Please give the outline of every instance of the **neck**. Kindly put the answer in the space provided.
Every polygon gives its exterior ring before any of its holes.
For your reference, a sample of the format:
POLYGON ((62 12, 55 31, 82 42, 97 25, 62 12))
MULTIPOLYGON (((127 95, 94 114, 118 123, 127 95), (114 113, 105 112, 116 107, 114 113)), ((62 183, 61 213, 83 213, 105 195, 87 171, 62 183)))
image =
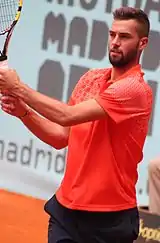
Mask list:
POLYGON ((134 62, 136 63, 132 63, 127 65, 123 67, 113 67, 112 69, 111 76, 111 80, 115 80, 125 73, 130 69, 139 64, 138 62, 134 62))

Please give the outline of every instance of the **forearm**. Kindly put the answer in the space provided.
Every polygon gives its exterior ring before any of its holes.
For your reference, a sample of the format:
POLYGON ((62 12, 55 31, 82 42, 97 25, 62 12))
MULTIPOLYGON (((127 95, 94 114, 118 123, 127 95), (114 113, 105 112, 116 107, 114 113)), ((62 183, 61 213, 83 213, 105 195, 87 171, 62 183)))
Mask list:
POLYGON ((32 108, 38 112, 40 114, 51 121, 56 123, 62 126, 67 126, 66 120, 67 122, 67 117, 69 116, 68 105, 62 102, 55 100, 40 93, 36 91, 25 85, 23 85, 18 89, 16 91, 15 89, 13 94, 20 98, 21 99, 32 108))
POLYGON ((63 127, 46 119, 42 117, 32 110, 30 109, 27 115, 27 116, 21 118, 21 120, 26 127, 37 137, 44 142, 48 144, 57 149, 60 149, 66 147, 68 144, 68 138, 69 128, 65 127, 63 127))
POLYGON ((105 111, 99 104, 95 99, 90 99, 79 103, 74 105, 69 105, 62 102, 46 96, 34 90, 27 86, 22 83, 20 83, 16 88, 12 90, 12 94, 19 98, 44 117, 51 121, 64 127, 70 127, 79 124, 106 118, 107 114, 105 111))

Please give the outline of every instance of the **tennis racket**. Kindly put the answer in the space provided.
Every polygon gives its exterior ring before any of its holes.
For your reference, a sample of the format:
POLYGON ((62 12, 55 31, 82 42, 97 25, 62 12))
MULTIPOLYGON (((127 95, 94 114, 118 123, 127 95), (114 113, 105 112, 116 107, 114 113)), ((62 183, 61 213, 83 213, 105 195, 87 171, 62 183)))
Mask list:
MULTIPOLYGON (((8 55, 8 48, 13 31, 17 23, 20 18, 20 16, 22 8, 23 1, 21 0, 0 0, 0 36, 3 36, 3 42, 2 47, 0 50, 0 68, 8 68, 8 61, 7 63, 8 55)), ((0 37, 0 41, 1 43, 1 39, 0 37)))

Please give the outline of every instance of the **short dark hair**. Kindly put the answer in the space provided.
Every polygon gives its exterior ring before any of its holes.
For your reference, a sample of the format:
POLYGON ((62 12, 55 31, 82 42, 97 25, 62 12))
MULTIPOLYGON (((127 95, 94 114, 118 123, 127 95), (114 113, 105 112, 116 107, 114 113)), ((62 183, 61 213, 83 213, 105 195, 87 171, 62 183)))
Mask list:
POLYGON ((128 20, 133 19, 137 21, 137 23, 139 23, 138 33, 140 37, 147 37, 149 36, 150 26, 150 22, 146 13, 142 10, 138 8, 126 7, 122 7, 117 9, 113 12, 113 16, 114 20, 128 20))

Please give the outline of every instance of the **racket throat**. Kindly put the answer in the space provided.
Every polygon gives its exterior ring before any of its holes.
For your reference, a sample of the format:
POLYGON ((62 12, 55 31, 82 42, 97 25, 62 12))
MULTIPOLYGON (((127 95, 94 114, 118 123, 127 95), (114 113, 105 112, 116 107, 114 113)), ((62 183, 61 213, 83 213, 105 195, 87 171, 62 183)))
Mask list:
POLYGON ((7 59, 7 55, 6 55, 2 52, 0 50, 0 63, 2 61, 6 61, 7 59))

